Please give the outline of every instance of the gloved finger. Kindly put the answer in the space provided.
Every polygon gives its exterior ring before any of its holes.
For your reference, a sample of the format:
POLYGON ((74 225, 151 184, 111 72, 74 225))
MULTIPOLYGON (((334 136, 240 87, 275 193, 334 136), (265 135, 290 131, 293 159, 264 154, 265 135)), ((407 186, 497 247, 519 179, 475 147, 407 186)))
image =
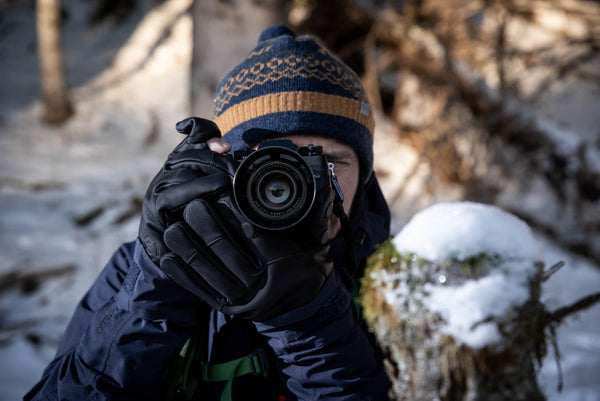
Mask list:
POLYGON ((215 123, 209 120, 196 117, 191 117, 176 123, 176 130, 180 133, 188 136, 174 149, 173 153, 177 153, 184 150, 194 149, 199 150, 206 150, 209 148, 207 141, 212 138, 220 138, 221 134, 215 123))
MULTIPOLYGON (((218 197, 215 206, 217 212, 212 212, 211 215, 218 215, 221 221, 220 225, 227 228, 235 237, 235 244, 242 244, 246 255, 251 255, 257 268, 261 268, 269 264, 270 261, 286 257, 303 252, 302 248, 294 242, 290 241, 289 234, 279 231, 269 231, 258 228, 248 221, 245 216, 241 213, 231 195, 226 192, 218 197)), ((184 219, 188 208, 191 208, 195 201, 187 206, 184 212, 184 219)))
POLYGON ((176 130, 180 133, 188 136, 191 143, 200 143, 205 142, 209 139, 214 137, 221 138, 221 133, 217 125, 212 121, 206 119, 195 117, 190 117, 176 123, 176 130))
POLYGON ((197 238, 193 233, 191 229, 182 222, 177 222, 166 229, 164 235, 164 240, 167 247, 185 263, 193 269, 208 285, 226 298, 228 303, 235 303, 240 301, 240 297, 246 295, 244 290, 245 286, 236 275, 229 271, 228 267, 222 262, 218 256, 214 254, 201 238, 197 238))
POLYGON ((188 291, 205 301, 214 309, 221 310, 224 305, 227 301, 225 297, 213 288, 196 272, 184 263, 173 253, 167 253, 161 258, 160 265, 161 270, 167 274, 170 278, 188 291))
POLYGON ((254 285, 261 275, 261 266, 252 250, 239 232, 239 224, 229 224, 221 218, 220 213, 207 201, 203 199, 196 199, 188 204, 183 213, 184 222, 208 245, 213 254, 217 255, 233 274, 237 276, 245 285, 250 286, 254 285))
MULTIPOLYGON (((219 192, 223 191, 231 186, 231 178, 226 174, 221 172, 195 178, 190 180, 180 181, 173 180, 170 185, 160 185, 156 187, 156 203, 157 209, 164 212, 176 210, 182 208, 194 199, 213 195, 219 192)), ((182 178, 180 173, 178 178, 182 178)))
POLYGON ((233 176, 237 168, 237 164, 231 157, 217 153, 208 149, 201 150, 197 149, 183 149, 170 154, 164 167, 165 170, 171 170, 181 168, 188 168, 201 171, 206 171, 217 170, 225 172, 233 176))
POLYGON ((292 233, 288 231, 270 231, 258 228, 249 222, 240 212, 231 196, 218 196, 217 205, 219 215, 226 225, 233 228, 232 231, 236 233, 241 238, 237 242, 244 243, 256 260, 258 265, 265 266, 269 264, 273 261, 292 256, 300 255, 304 253, 304 241, 295 237, 305 235, 303 232, 292 233))

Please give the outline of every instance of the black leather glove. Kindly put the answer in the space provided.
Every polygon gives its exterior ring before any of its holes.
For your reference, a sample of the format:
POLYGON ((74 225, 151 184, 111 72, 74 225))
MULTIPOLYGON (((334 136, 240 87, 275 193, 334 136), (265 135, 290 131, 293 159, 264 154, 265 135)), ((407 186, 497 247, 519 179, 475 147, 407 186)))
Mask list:
POLYGON ((138 235, 147 253, 153 262, 159 266, 164 255, 169 252, 163 241, 164 231, 169 224, 182 219, 182 213, 185 206, 193 199, 219 192, 231 185, 230 177, 234 168, 233 164, 222 157, 215 157, 216 153, 209 150, 206 141, 211 138, 221 136, 218 127, 211 121, 194 117, 179 122, 175 127, 179 132, 188 135, 174 150, 147 189, 142 207, 142 216, 138 235))
MULTIPOLYGON (((166 230, 164 238, 166 244, 174 255, 168 254, 162 261, 161 268, 178 283, 207 302, 212 308, 256 321, 264 321, 310 302, 318 293, 333 268, 329 255, 329 243, 323 233, 327 231, 333 203, 333 190, 322 195, 319 208, 312 222, 301 232, 266 231, 256 228, 239 213, 229 189, 213 196, 205 196, 189 203, 183 214, 184 221, 175 223, 166 230)), ((212 188, 208 187, 204 192, 209 193, 212 188)))

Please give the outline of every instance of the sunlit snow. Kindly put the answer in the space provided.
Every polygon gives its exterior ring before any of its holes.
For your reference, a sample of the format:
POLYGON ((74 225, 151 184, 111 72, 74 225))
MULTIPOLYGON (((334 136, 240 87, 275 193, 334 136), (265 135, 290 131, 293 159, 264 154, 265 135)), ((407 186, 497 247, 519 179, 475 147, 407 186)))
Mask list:
MULTIPOLYGON (((485 277, 466 281, 462 285, 450 286, 427 284, 425 288, 426 297, 423 301, 430 311, 439 313, 445 321, 442 331, 452 336, 456 341, 478 349, 498 342, 502 339, 494 322, 481 323, 489 318, 505 316, 511 309, 524 303, 529 297, 529 278, 534 273, 535 262, 539 256, 539 247, 529 227, 516 217, 493 206, 468 202, 435 204, 415 215, 393 241, 398 251, 402 253, 413 253, 418 257, 437 262, 442 262, 452 259, 464 260, 482 254, 500 257, 501 263, 485 277)), ((391 294, 386 294, 386 300, 393 302, 394 297, 401 298, 404 292, 396 290, 391 294)))
POLYGON ((432 261, 446 260, 454 258, 461 260, 481 254, 494 254, 501 255, 506 258, 535 259, 539 256, 539 249, 531 230, 525 223, 513 215, 493 206, 470 202, 456 202, 452 203, 442 203, 431 206, 416 214, 394 239, 394 244, 399 252, 409 252, 432 261))

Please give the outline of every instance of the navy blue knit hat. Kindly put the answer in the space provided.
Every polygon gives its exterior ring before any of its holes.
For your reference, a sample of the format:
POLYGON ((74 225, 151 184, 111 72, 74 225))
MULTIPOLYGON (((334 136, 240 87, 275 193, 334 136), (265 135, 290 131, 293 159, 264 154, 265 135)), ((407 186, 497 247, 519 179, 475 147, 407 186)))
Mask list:
POLYGON ((267 29, 261 34, 257 46, 242 63, 227 74, 217 87, 215 98, 214 120, 222 132, 224 139, 232 145, 232 150, 247 149, 264 140, 284 135, 304 134, 332 138, 349 145, 359 157, 365 180, 371 175, 373 162, 373 143, 374 117, 359 77, 317 39, 311 36, 298 36, 289 28, 278 25, 267 29))

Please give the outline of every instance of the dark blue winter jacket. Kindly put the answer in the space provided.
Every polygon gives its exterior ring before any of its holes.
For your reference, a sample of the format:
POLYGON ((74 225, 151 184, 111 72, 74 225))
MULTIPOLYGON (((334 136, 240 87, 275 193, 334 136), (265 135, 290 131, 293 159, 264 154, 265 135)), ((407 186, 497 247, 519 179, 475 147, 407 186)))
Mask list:
MULTIPOLYGON (((26 396, 24 400, 163 400, 169 370, 187 339, 203 329, 207 333, 205 355, 209 362, 220 363, 247 355, 260 348, 266 350, 271 374, 267 377, 260 375, 245 375, 233 381, 233 398, 247 400, 291 400, 295 399, 370 400, 386 399, 389 383, 383 370, 381 357, 365 327, 358 321, 351 300, 353 276, 359 276, 361 272, 348 272, 343 265, 345 245, 341 238, 336 238, 332 244, 335 269, 316 298, 308 304, 264 323, 255 323, 210 310, 196 298, 167 277, 148 257, 139 241, 124 244, 116 252, 77 307, 54 359, 45 370, 41 379, 26 396)), ((389 234, 389 212, 376 181, 372 179, 362 191, 363 199, 353 219, 353 228, 357 243, 356 257, 362 262, 389 234)), ((202 383, 195 399, 218 400, 225 382, 202 383)))

